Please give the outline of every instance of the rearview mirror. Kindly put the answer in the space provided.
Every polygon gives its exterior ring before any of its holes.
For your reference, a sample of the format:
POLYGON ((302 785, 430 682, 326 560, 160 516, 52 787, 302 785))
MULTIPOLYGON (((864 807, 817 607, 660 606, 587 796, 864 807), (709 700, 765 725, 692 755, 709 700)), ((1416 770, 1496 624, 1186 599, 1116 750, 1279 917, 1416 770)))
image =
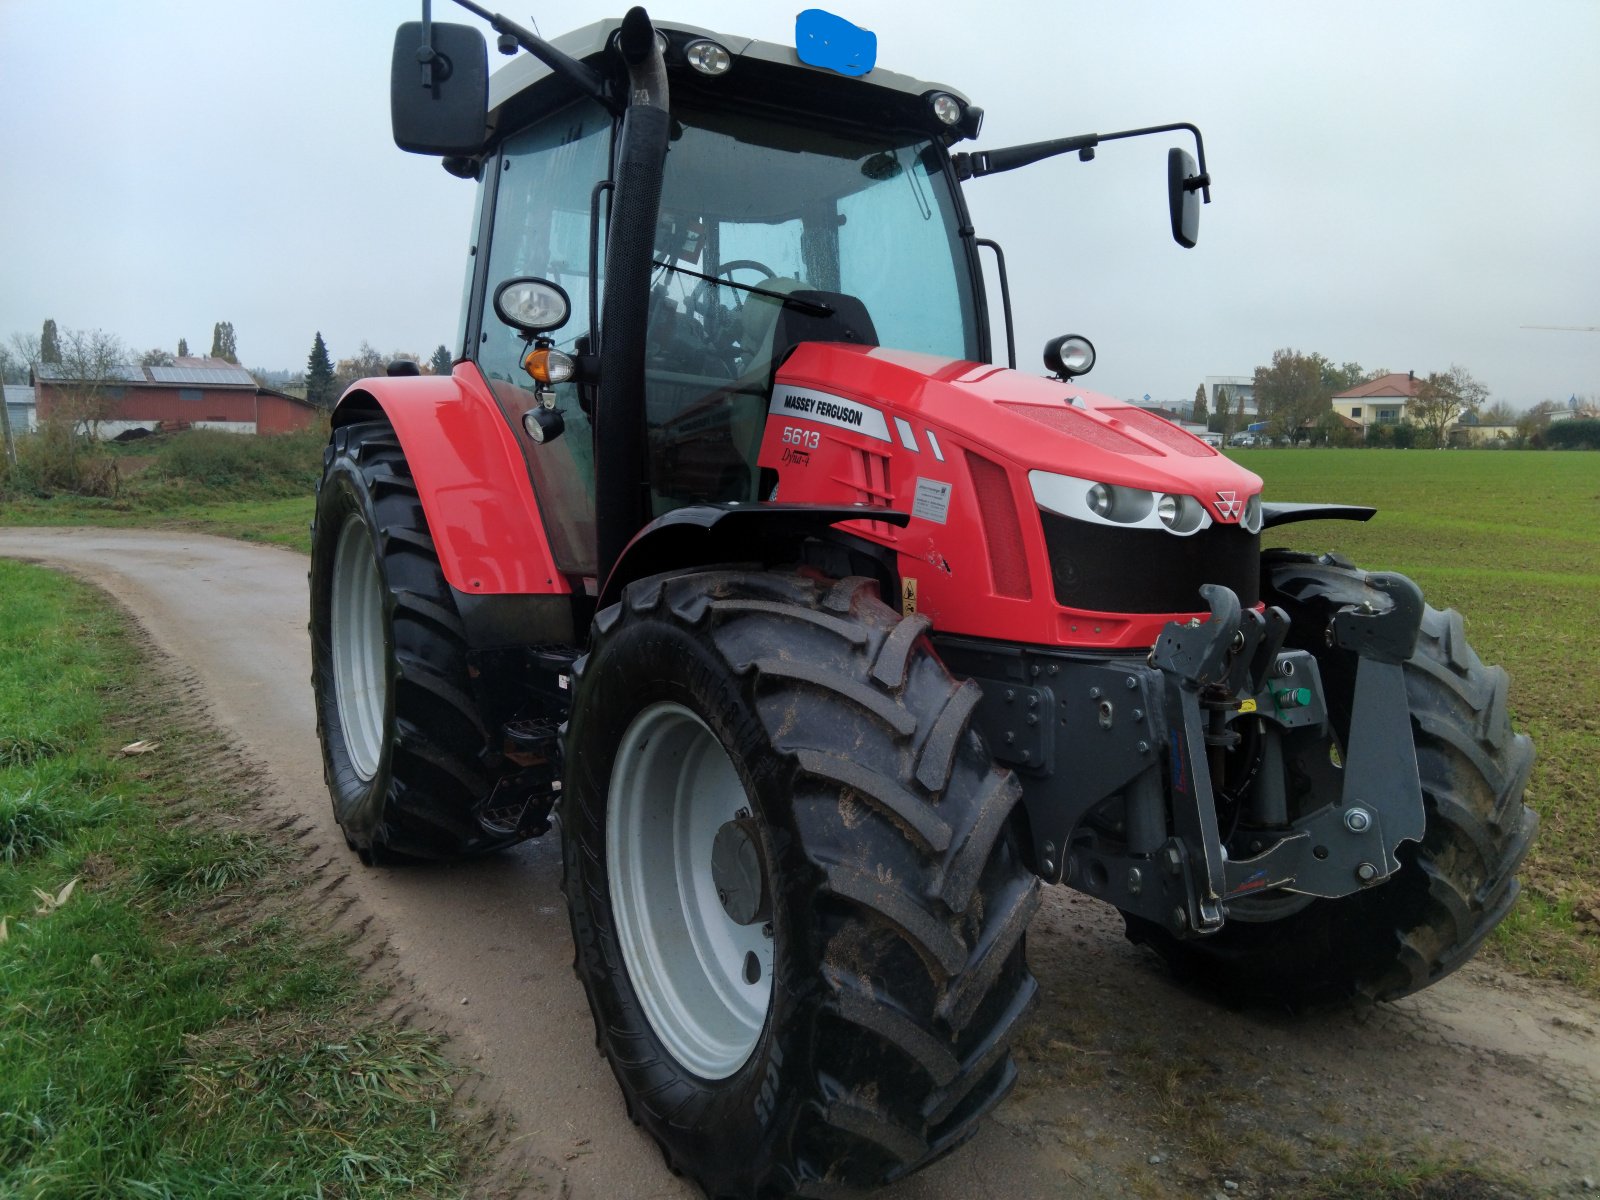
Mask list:
POLYGON ((431 24, 431 56, 423 44, 423 24, 409 21, 398 28, 394 45, 391 74, 391 117, 394 140, 400 149, 421 154, 470 157, 482 148, 486 134, 488 82, 487 49, 483 36, 474 26, 436 23, 431 24))
POLYGON ((1191 248, 1197 244, 1200 204, 1200 183, 1195 161, 1185 150, 1173 148, 1168 152, 1167 167, 1167 184, 1170 218, 1173 237, 1182 247, 1191 248))

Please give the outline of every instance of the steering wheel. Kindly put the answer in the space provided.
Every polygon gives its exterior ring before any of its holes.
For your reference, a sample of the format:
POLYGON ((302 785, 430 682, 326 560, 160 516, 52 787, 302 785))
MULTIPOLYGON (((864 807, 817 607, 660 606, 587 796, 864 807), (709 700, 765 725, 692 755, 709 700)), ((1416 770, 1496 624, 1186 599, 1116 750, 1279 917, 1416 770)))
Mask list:
POLYGON ((764 279, 771 279, 777 277, 777 272, 765 264, 753 259, 737 259, 721 264, 715 273, 719 277, 726 276, 731 282, 733 273, 740 270, 753 270, 761 273, 764 279))
MULTIPOLYGON (((732 304, 725 307, 716 294, 722 290, 712 280, 701 282, 689 302, 689 309, 700 317, 707 346, 720 357, 730 353, 729 340, 736 325, 735 316, 742 308, 747 295, 737 289, 726 289, 732 292, 732 304)), ((736 259, 720 264, 715 271, 714 279, 726 278, 731 283, 734 272, 747 271, 760 273, 762 283, 777 277, 777 271, 755 259, 736 259)))

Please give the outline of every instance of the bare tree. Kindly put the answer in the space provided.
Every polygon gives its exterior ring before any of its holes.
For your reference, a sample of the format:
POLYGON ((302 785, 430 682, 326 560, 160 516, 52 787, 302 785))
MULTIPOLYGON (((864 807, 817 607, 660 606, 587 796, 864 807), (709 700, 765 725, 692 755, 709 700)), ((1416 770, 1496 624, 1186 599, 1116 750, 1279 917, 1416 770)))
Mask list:
POLYGON ((128 352, 119 338, 101 331, 69 331, 60 334, 60 358, 50 371, 51 386, 59 392, 58 415, 72 423, 73 431, 92 442, 98 438, 98 424, 110 418, 119 397, 113 389, 128 378, 128 352))
POLYGON ((16 384, 28 384, 31 367, 40 360, 40 338, 39 334, 18 332, 12 334, 7 345, 0 348, 0 354, 7 365, 3 368, 4 381, 16 384))
POLYGON ((1488 401, 1488 389, 1473 377, 1467 369, 1459 365, 1452 365, 1448 371, 1431 373, 1419 386, 1417 394, 1407 405, 1406 416, 1421 429, 1435 447, 1445 446, 1451 428, 1469 413, 1475 413, 1488 401))
POLYGON ((359 379, 385 375, 389 361, 399 358, 416 359, 414 354, 398 352, 386 357, 368 342, 363 341, 357 354, 352 358, 339 360, 335 368, 333 395, 338 397, 353 383, 359 379))

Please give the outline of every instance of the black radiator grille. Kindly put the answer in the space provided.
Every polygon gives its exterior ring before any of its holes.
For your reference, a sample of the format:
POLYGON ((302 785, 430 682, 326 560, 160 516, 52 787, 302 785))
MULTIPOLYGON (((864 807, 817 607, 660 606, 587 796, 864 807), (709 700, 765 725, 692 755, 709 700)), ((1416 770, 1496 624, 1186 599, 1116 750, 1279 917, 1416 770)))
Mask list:
POLYGON ((1056 601, 1066 607, 1112 613, 1156 613, 1205 612, 1208 607, 1197 590, 1207 582, 1230 587, 1246 607, 1259 600, 1260 538, 1236 525, 1212 525, 1186 538, 1158 530, 1124 528, 1074 520, 1041 510, 1056 601))

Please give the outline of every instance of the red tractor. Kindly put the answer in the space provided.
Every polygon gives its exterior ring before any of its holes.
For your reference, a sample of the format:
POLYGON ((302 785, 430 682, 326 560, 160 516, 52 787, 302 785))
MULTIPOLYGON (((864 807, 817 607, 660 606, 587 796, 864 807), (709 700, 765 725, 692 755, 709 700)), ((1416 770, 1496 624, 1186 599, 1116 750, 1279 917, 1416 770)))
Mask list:
POLYGON ((627 15, 549 42, 468 2, 515 58, 490 79, 479 32, 425 19, 398 32, 391 93, 396 141, 479 187, 457 356, 450 376, 420 376, 409 362, 352 386, 338 403, 317 504, 310 588, 315 691, 327 778, 346 839, 367 863, 481 854, 560 827, 577 972, 630 1114, 711 1197, 815 1194, 898 1179, 965 1140, 1016 1079, 1008 1047, 1036 992, 1022 946, 1043 882, 1068 884, 1119 908, 1131 937, 1223 994, 1297 1008, 1406 995, 1457 968, 1508 910, 1537 820, 1521 803, 1533 751, 1508 723, 1506 674, 1478 661, 1455 614, 1431 610, 1406 578, 1260 544, 1264 528, 1307 519, 1368 519, 1372 509, 1266 502, 1259 478, 1164 420, 1081 387, 1094 350, 1080 337, 1050 343, 1043 377, 996 364, 981 250, 1005 293, 1000 248, 975 236, 961 190, 970 179, 1139 134, 1183 130, 1198 152, 1169 151, 1167 189, 1173 236, 1191 246, 1208 177, 1199 132, 1186 124, 963 153, 983 114, 957 91, 874 68, 859 30, 801 28, 792 48, 627 15))

